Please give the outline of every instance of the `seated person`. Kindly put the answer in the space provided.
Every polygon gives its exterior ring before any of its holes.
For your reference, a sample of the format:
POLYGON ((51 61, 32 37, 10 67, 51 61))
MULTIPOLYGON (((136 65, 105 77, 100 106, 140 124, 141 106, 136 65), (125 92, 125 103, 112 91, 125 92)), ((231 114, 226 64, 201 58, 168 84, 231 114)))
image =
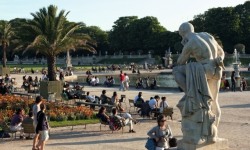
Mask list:
POLYGON ((101 95, 100 98, 101 104, 106 104, 107 103, 112 104, 112 103, 109 97, 107 96, 106 95, 106 90, 103 90, 101 95))
MULTIPOLYGON (((29 112, 28 117, 24 118, 23 123, 22 121, 22 126, 25 126, 25 124, 32 125, 33 128, 33 113, 31 112, 29 112)), ((26 136, 26 139, 32 139, 30 136, 30 134, 27 138, 26 136)), ((35 129, 34 128, 34 130, 35 130, 35 129)))
POLYGON ((75 85, 74 86, 75 91, 76 90, 80 90, 80 86, 78 82, 77 81, 75 85))
POLYGON ((111 104, 116 106, 116 109, 122 112, 124 111, 124 108, 122 106, 117 94, 117 92, 113 92, 113 96, 111 98, 111 104))
POLYGON ((89 74, 86 79, 86 83, 89 85, 91 85, 91 78, 89 74))
POLYGON ((69 76, 73 76, 74 75, 72 70, 69 71, 69 76))
POLYGON ((138 78, 136 82, 136 88, 142 88, 143 81, 142 78, 138 78))
POLYGON ((13 131, 19 131, 20 133, 20 139, 23 139, 24 138, 23 127, 21 126, 24 118, 24 109, 20 108, 19 107, 16 111, 15 115, 12 117, 10 126, 10 130, 13 131))
POLYGON ((120 121, 125 123, 125 125, 129 125, 129 133, 136 133, 133 129, 133 122, 136 123, 138 122, 134 119, 132 117, 129 113, 124 113, 123 117, 122 117, 118 115, 117 114, 117 109, 115 108, 113 108, 112 111, 113 116, 118 118, 120 121))
POLYGON ((153 80, 153 84, 152 82, 150 86, 151 89, 155 89, 157 86, 157 82, 155 77, 153 80))
POLYGON ((247 82, 245 78, 243 76, 240 82, 240 87, 241 91, 243 91, 247 90, 247 82))
POLYGON ((157 117, 159 112, 158 103, 158 102, 160 98, 158 95, 155 95, 155 97, 151 99, 150 98, 149 104, 151 111, 152 113, 152 111, 155 112, 154 117, 157 117))
POLYGON ((105 79, 104 84, 107 88, 109 84, 109 76, 106 76, 106 81, 105 79))
POLYGON ((109 124, 109 120, 110 121, 109 117, 106 113, 106 108, 102 106, 99 110, 99 111, 96 115, 99 119, 100 117, 100 120, 104 123, 109 124))
MULTIPOLYGON (((87 92, 86 98, 86 102, 97 103, 99 103, 100 98, 98 96, 92 95, 91 97, 90 92, 87 92)), ((96 106, 92 105, 89 107, 94 110, 96 108, 94 107, 96 106)))
POLYGON ((11 78, 7 73, 4 79, 5 83, 9 83, 11 80, 11 78))
POLYGON ((66 95, 68 99, 72 99, 77 98, 77 96, 71 93, 70 89, 69 88, 68 86, 64 91, 64 92, 66 95))
POLYGON ((5 86, 3 82, 1 82, 0 85, 0 94, 4 95, 9 93, 9 91, 6 85, 5 86))
POLYGON ((169 148, 168 142, 169 138, 173 137, 172 136, 172 132, 170 127, 167 123, 166 121, 166 117, 163 115, 159 115, 159 117, 157 119, 157 125, 152 128, 152 129, 148 131, 147 135, 151 138, 153 138, 156 142, 156 150, 164 150, 169 148))
POLYGON ((93 77, 92 75, 91 80, 90 82, 92 86, 95 86, 96 80, 94 76, 93 77))
POLYGON ((142 96, 142 92, 137 93, 139 94, 134 98, 134 103, 135 107, 141 108, 141 104, 144 103, 144 100, 142 96))
POLYGON ((99 81, 100 82, 98 77, 96 75, 95 78, 95 86, 99 85, 99 81))
POLYGON ((163 100, 160 102, 160 113, 163 113, 164 108, 170 107, 169 106, 166 100, 166 97, 162 97, 161 99, 163 100))

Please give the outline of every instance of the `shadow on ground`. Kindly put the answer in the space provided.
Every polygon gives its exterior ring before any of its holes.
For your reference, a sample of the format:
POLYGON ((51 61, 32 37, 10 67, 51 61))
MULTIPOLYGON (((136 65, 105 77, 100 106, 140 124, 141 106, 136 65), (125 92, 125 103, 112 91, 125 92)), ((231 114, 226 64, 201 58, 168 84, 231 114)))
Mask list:
POLYGON ((137 138, 121 139, 117 139, 103 140, 87 141, 71 142, 55 143, 49 144, 47 145, 52 145, 53 147, 53 145, 57 146, 61 145, 59 146, 66 145, 78 145, 93 144, 102 144, 107 143, 105 144, 110 143, 119 143, 123 142, 121 143, 129 142, 142 141, 146 141, 146 138, 145 137, 139 138, 139 137, 137 138))
POLYGON ((238 105, 226 105, 220 107, 222 108, 250 108, 250 104, 242 104, 238 105))

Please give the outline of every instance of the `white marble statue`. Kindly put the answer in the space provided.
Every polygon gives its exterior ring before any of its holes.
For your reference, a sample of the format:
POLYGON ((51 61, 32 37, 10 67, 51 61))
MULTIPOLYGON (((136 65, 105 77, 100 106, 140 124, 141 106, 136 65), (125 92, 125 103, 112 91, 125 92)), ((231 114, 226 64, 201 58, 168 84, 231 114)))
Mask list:
POLYGON ((222 76, 222 68, 224 68, 223 62, 224 56, 224 52, 223 50, 216 41, 211 35, 205 32, 195 33, 193 25, 189 23, 183 23, 179 29, 179 33, 182 37, 183 50, 177 61, 177 66, 173 68, 173 72, 175 79, 177 83, 182 89, 185 93, 185 95, 179 102, 177 106, 180 109, 182 117, 182 122, 183 142, 193 144, 201 144, 207 142, 216 142, 217 136, 217 130, 220 120, 221 112, 218 101, 218 95, 220 83, 220 80, 222 76), (188 62, 190 57, 195 58, 196 62, 188 62))

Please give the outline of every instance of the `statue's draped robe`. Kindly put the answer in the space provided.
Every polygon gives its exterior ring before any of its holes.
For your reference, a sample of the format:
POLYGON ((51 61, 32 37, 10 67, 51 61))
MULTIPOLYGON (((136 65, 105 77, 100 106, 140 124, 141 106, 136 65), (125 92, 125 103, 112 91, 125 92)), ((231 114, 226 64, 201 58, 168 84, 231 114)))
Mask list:
POLYGON ((204 69, 202 64, 198 62, 191 62, 186 65, 186 81, 187 91, 185 99, 185 101, 183 101, 181 113, 183 117, 191 120, 197 123, 201 123, 202 127, 201 136, 206 136, 211 135, 211 122, 209 122, 210 118, 210 114, 209 116, 211 106, 212 96, 209 87, 204 69))

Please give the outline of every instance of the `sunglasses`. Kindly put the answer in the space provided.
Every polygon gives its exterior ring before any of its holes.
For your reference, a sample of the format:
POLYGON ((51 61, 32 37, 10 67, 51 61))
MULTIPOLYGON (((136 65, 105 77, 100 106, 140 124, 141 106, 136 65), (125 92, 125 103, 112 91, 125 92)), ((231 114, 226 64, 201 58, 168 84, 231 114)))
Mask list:
POLYGON ((165 122, 167 120, 162 120, 159 122, 165 122))

